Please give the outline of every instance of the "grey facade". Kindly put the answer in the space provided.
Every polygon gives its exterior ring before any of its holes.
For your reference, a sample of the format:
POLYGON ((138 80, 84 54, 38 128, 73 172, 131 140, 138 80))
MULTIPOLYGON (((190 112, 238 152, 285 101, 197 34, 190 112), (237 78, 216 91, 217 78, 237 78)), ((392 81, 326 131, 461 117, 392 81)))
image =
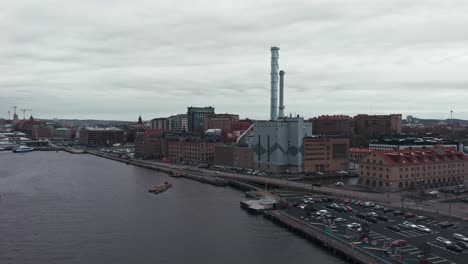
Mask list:
POLYGON ((204 132, 204 121, 206 114, 214 114, 215 109, 214 108, 210 106, 211 107, 188 107, 187 115, 188 123, 188 131, 196 133, 200 133, 200 134, 204 132))
POLYGON ((186 132, 188 129, 188 121, 187 114, 177 114, 179 115, 174 115, 169 117, 168 119, 169 125, 169 129, 172 131, 181 131, 185 129, 186 132))
POLYGON ((299 117, 292 118, 287 117, 278 121, 259 121, 254 123, 253 134, 247 141, 252 146, 254 154, 254 168, 264 170, 280 173, 288 171, 292 173, 298 173, 303 171, 303 139, 312 135, 312 124, 304 122, 303 118, 299 117))

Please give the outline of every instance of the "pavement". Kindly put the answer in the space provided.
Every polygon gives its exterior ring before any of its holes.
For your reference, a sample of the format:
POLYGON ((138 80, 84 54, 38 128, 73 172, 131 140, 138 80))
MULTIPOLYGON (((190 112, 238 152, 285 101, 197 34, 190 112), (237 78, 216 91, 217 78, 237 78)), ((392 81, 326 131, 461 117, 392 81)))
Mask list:
MULTIPOLYGON (((460 233, 468 237, 468 224, 463 222, 456 222, 454 227, 443 228, 438 225, 440 222, 445 220, 441 218, 431 218, 424 221, 418 222, 406 219, 402 216, 394 216, 393 213, 384 213, 380 210, 375 210, 372 208, 365 208, 354 205, 349 205, 356 211, 352 212, 336 212, 326 207, 327 203, 316 203, 312 205, 315 210, 326 210, 334 216, 346 219, 346 222, 340 223, 326 222, 320 217, 316 216, 315 212, 308 214, 305 210, 292 206, 285 210, 284 213, 302 221, 317 226, 322 226, 325 232, 331 233, 336 236, 342 239, 346 239, 350 244, 364 249, 392 263, 398 263, 402 260, 406 263, 419 263, 420 259, 424 254, 421 246, 426 243, 430 245, 430 252, 426 257, 429 263, 439 264, 460 263, 465 263, 468 256, 468 250, 465 250, 461 253, 454 252, 447 249, 442 245, 436 241, 436 237, 443 237, 453 241, 452 236, 455 233, 460 233), (424 225, 432 231, 428 233, 413 229, 397 232, 387 229, 386 226, 400 224, 406 220, 418 225, 424 225), (369 233, 369 243, 362 243, 360 233, 347 228, 346 225, 353 222, 363 225, 368 225, 369 233), (356 217, 357 213, 367 213, 370 212, 375 212, 379 215, 383 215, 389 218, 389 222, 380 221, 377 223, 372 223, 363 219, 356 217), (390 246, 392 241, 403 239, 407 241, 408 245, 396 248, 390 246), (390 254, 384 253, 389 248, 390 254)), ((293 203, 302 198, 288 198, 293 203)), ((335 203, 341 204, 344 201, 335 199, 335 203)), ((403 212, 415 212, 406 208, 403 212)))

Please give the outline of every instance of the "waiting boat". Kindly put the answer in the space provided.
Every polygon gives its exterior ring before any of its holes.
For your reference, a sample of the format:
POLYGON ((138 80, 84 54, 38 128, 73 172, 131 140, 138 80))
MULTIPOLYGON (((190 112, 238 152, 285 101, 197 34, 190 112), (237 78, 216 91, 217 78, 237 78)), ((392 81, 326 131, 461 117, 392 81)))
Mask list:
POLYGON ((157 194, 161 193, 167 190, 172 187, 172 184, 165 182, 165 183, 153 186, 153 187, 148 190, 149 192, 157 194))
POLYGON ((30 152, 34 150, 33 148, 25 146, 20 146, 12 151, 15 153, 19 153, 30 152))

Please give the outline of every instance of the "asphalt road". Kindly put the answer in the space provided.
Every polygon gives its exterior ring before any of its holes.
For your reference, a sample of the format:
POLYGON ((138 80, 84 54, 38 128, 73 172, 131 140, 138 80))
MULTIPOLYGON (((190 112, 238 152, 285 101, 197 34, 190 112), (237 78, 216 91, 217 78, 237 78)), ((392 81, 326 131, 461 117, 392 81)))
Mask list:
MULTIPOLYGON (((328 203, 316 203, 312 206, 317 210, 326 210, 334 216, 346 219, 348 221, 341 223, 336 223, 334 228, 330 229, 323 223, 323 219, 317 217, 315 212, 311 212, 309 216, 305 210, 292 206, 285 211, 285 213, 303 221, 319 226, 323 226, 325 232, 331 232, 335 235, 346 239, 351 243, 364 248, 380 257, 388 258, 389 261, 397 263, 401 255, 406 263, 419 263, 419 258, 424 254, 420 247, 427 242, 430 246, 430 253, 427 257, 430 263, 440 264, 457 263, 465 263, 468 256, 468 249, 461 253, 457 253, 449 250, 435 240, 438 237, 443 237, 453 241, 452 236, 455 233, 460 233, 468 237, 468 225, 462 222, 458 222, 455 227, 446 228, 441 228, 438 224, 443 220, 434 218, 419 222, 410 219, 406 219, 402 216, 394 216, 393 213, 383 213, 382 210, 376 210, 369 208, 365 208, 355 205, 350 205, 354 210, 354 212, 336 212, 325 207, 328 203), (397 232, 387 229, 386 226, 400 224, 405 221, 409 221, 417 225, 424 225, 432 231, 429 234, 418 230, 402 230, 397 232), (369 244, 359 243, 360 239, 359 232, 347 229, 346 225, 353 222, 361 224, 367 223, 369 227, 369 244), (365 220, 357 218, 355 214, 373 212, 379 215, 383 215, 389 218, 389 222, 380 221, 377 223, 371 223, 365 220), (381 250, 391 244, 391 242, 398 239, 403 239, 407 241, 408 245, 397 249, 396 253, 394 247, 389 257, 381 250)), ((291 198, 289 201, 294 202, 301 200, 301 198, 291 198)), ((336 204, 343 204, 342 200, 333 199, 336 204)), ((412 212, 406 209, 402 212, 412 212)), ((401 208, 393 208, 397 211, 401 208)))

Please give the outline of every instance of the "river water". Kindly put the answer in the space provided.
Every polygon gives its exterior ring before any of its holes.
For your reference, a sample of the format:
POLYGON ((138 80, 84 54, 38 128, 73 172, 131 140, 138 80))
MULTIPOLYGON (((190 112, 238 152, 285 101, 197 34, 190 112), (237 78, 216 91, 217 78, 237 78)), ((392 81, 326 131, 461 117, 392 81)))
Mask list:
POLYGON ((62 152, 35 152, 18 154, 0 151, 0 264, 55 263, 216 263, 345 263, 326 251, 259 216, 249 215, 239 207, 239 202, 243 197, 243 193, 228 187, 219 188, 185 179, 175 179, 157 172, 89 155, 74 155, 62 152), (172 182, 175 186, 158 196, 147 192, 148 187, 166 181, 172 182))

